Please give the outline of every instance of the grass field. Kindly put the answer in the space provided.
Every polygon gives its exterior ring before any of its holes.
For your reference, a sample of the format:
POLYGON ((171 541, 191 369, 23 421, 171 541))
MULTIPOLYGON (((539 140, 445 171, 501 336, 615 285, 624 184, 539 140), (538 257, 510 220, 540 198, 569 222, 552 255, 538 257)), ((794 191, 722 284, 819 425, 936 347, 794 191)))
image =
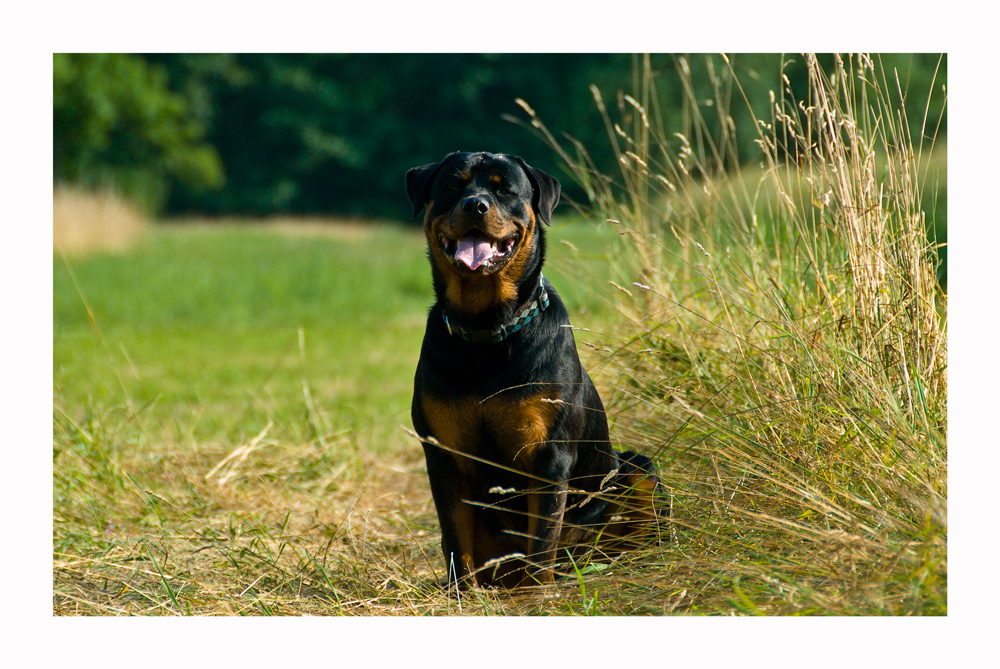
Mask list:
MULTIPOLYGON (((419 445, 407 432, 412 381, 431 293, 423 233, 417 228, 385 224, 223 222, 156 226, 130 251, 67 260, 57 257, 54 265, 55 473, 55 610, 59 613, 388 613, 451 610, 446 601, 397 611, 384 587, 387 575, 340 590, 326 574, 330 542, 350 542, 366 559, 372 550, 419 556, 421 587, 432 590, 438 549, 426 549, 434 519, 419 445), (259 560, 273 559, 269 566, 290 576, 296 593, 315 579, 316 595, 303 599, 268 577, 264 588, 227 602, 231 592, 213 592, 225 582, 249 584, 264 575, 259 560), (171 558, 206 562, 181 586, 171 558), (395 546, 366 545, 386 531, 403 533, 395 546), (173 573, 161 580, 155 563, 173 573), (295 552, 295 567, 281 566, 295 552)), ((607 304, 577 276, 607 265, 607 228, 555 222, 547 272, 570 303, 580 324, 606 322, 607 304)))
MULTIPOLYGON (((70 406, 124 407, 138 417, 144 433, 152 439, 182 441, 196 433, 200 441, 233 443, 258 433, 269 420, 276 424, 271 436, 295 441, 346 430, 366 448, 381 449, 402 439, 399 424, 407 424, 412 381, 427 311, 433 300, 421 229, 385 224, 223 224, 163 225, 150 233, 142 245, 126 253, 55 262, 55 379, 58 397, 70 406)), ((576 265, 591 263, 603 251, 594 229, 578 225, 557 228, 553 235, 575 245, 576 253, 557 241, 550 275, 560 276, 576 265)), ((565 292, 582 312, 602 308, 602 302, 567 280, 565 292)))
MULTIPOLYGON (((622 172, 606 178, 593 172, 584 147, 556 139, 525 104, 532 126, 564 160, 567 172, 588 190, 594 212, 584 221, 556 220, 547 273, 570 306, 582 358, 608 406, 613 441, 656 459, 672 510, 664 544, 610 560, 574 565, 576 577, 510 594, 477 589, 457 598, 443 591, 439 534, 418 443, 406 433, 411 379, 431 293, 422 237, 417 230, 390 225, 160 224, 127 251, 54 261, 54 612, 60 615, 438 615, 443 614, 942 615, 948 612, 947 298, 934 278, 938 253, 927 240, 926 203, 945 200, 943 145, 909 139, 893 104, 893 89, 875 61, 862 56, 829 75, 812 60, 809 99, 799 104, 784 90, 761 132, 761 164, 741 171, 727 154, 726 127, 711 129, 700 100, 690 100, 691 133, 667 138, 643 105, 652 84, 647 70, 638 98, 619 96, 616 109, 595 94, 622 172)), ((732 96, 734 83, 719 74, 715 109, 732 96)))

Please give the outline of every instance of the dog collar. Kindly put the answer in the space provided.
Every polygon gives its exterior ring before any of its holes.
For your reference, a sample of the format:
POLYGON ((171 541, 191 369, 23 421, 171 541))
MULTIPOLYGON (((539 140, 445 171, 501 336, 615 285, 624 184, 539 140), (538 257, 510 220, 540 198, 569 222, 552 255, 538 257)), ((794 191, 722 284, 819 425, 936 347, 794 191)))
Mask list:
POLYGON ((450 335, 456 335, 469 342, 478 343, 499 343, 507 337, 525 326, 539 313, 549 307, 549 299, 543 283, 543 279, 540 274, 538 297, 519 311, 512 319, 491 330, 465 328, 451 324, 446 311, 442 309, 442 317, 450 335))

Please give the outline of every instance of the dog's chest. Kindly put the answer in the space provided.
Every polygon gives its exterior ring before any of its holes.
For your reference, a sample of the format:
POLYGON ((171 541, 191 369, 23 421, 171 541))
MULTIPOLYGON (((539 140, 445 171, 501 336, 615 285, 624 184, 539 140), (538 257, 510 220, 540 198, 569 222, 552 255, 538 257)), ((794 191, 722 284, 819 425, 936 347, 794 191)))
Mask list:
POLYGON ((423 410, 431 433, 442 445, 459 452, 456 457, 459 468, 466 475, 471 475, 473 460, 460 455, 465 454, 529 472, 537 452, 549 439, 562 403, 558 386, 552 385, 530 394, 505 391, 485 398, 473 397, 440 399, 426 393, 422 399, 423 410))

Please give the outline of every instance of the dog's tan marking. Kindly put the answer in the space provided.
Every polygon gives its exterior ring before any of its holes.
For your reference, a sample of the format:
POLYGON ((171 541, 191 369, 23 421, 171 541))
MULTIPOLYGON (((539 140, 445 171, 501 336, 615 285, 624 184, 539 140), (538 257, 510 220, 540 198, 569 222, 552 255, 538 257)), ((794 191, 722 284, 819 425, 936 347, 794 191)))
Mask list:
MULTIPOLYGON (((453 400, 441 400, 425 393, 422 397, 422 408, 432 436, 445 446, 472 455, 478 455, 482 418, 478 401, 474 398, 461 398, 453 400)), ((472 477, 471 459, 455 455, 458 466, 463 475, 472 477)))
POLYGON ((498 275, 499 280, 497 290, 502 300, 512 300, 516 299, 518 287, 523 279, 525 270, 529 263, 530 254, 535 245, 536 220, 533 211, 528 207, 527 212, 527 220, 521 233, 522 237, 516 253, 500 271, 498 275))
POLYGON ((528 265, 531 252, 535 244, 536 219, 532 211, 528 208, 527 220, 507 219, 499 215, 498 207, 493 207, 476 225, 483 233, 495 239, 504 239, 517 232, 519 236, 514 254, 499 271, 487 274, 464 275, 457 270, 441 248, 441 236, 458 240, 472 229, 467 220, 453 213, 430 218, 430 212, 434 207, 432 201, 428 205, 425 217, 425 232, 432 259, 446 279, 445 298, 451 308, 470 313, 480 313, 495 308, 500 304, 516 300, 518 287, 528 265))
POLYGON ((503 456, 510 465, 523 471, 531 471, 537 451, 547 442, 553 425, 560 408, 561 393, 557 385, 543 387, 534 394, 520 397, 512 392, 496 394, 482 402, 483 424, 490 433, 494 435, 503 456))

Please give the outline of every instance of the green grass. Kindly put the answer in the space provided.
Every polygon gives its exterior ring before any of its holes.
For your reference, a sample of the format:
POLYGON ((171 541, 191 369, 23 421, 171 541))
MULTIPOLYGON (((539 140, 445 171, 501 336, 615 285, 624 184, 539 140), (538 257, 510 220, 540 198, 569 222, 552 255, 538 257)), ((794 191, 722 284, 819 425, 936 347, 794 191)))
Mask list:
MULTIPOLYGON (((433 300, 420 228, 379 225, 327 234, 249 226, 192 227, 162 225, 130 252, 54 263, 54 354, 56 398, 67 406, 132 406, 150 435, 159 438, 235 441, 258 432, 271 419, 282 438, 301 440, 319 423, 324 430, 350 430, 376 449, 384 446, 401 423, 407 423, 412 379, 428 308, 433 300), (96 329, 90 325, 86 305, 90 307, 96 329)), ((592 258, 601 248, 582 226, 564 225, 553 231, 552 276, 569 269, 568 256, 592 258), (568 236, 580 251, 574 253, 557 241, 568 236)), ((564 293, 577 304, 577 313, 603 306, 567 281, 564 293)))
POLYGON ((197 438, 233 440, 259 429, 272 419, 292 438, 300 438, 307 423, 304 383, 324 409, 314 419, 335 412, 337 428, 353 429, 402 412, 409 362, 419 346, 411 334, 421 329, 421 306, 430 300, 417 234, 397 228, 373 229, 358 240, 300 236, 232 227, 187 229, 160 226, 140 248, 125 254, 73 262, 72 268, 101 336, 96 337, 68 270, 58 258, 55 265, 55 361, 57 393, 71 406, 99 397, 104 405, 132 404, 153 430, 196 426, 197 438))

